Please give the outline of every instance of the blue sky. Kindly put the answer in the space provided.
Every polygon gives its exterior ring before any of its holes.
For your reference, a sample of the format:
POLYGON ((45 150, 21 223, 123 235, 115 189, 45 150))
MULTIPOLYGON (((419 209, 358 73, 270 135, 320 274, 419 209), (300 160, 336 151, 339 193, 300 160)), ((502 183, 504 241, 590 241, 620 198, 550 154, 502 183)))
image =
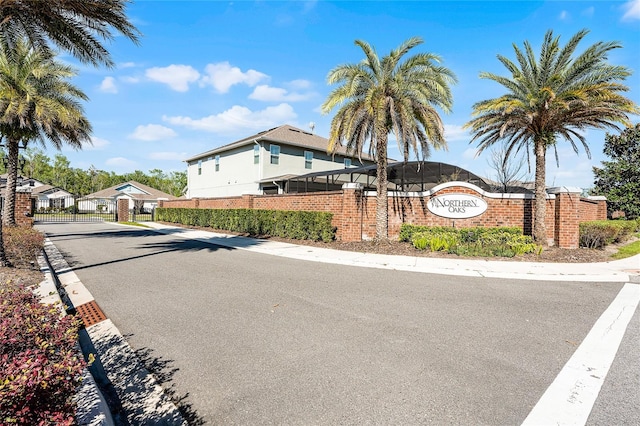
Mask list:
MULTIPOLYGON (((94 167, 119 173, 157 168, 168 171, 187 169, 182 159, 284 123, 306 129, 315 122, 315 133, 327 137, 332 115, 321 115, 320 108, 331 88, 325 83, 328 72, 338 64, 359 62, 364 56, 353 40, 366 39, 382 56, 411 36, 421 36, 425 42, 413 51, 433 52, 441 56, 444 64, 457 74, 459 82, 453 89, 454 100, 453 113, 443 114, 449 151, 434 151, 430 159, 460 165, 478 174, 492 177, 487 155, 475 157, 476 150, 461 127, 469 120, 474 102, 502 95, 502 86, 477 77, 482 70, 506 75, 506 70, 496 59, 497 53, 514 59, 512 44, 528 40, 537 49, 546 31, 552 28, 563 44, 581 28, 590 30, 579 51, 598 41, 620 41, 624 47, 610 53, 609 62, 631 68, 635 72, 627 82, 630 98, 640 104, 640 1, 407 1, 154 1, 136 0, 128 8, 128 16, 143 34, 139 47, 120 36, 107 45, 117 65, 115 69, 95 68, 79 64, 66 54, 59 58, 75 65, 80 75, 73 82, 91 98, 84 108, 94 128, 93 146, 77 152, 65 147, 62 152, 74 167, 94 167)), ((586 134, 592 154, 591 161, 582 150, 578 156, 564 140, 558 146, 560 168, 556 167, 553 153, 549 153, 547 184, 586 187, 593 186, 592 166, 605 159, 602 153, 604 132, 590 131, 586 134)), ((392 140, 389 156, 402 159, 392 140)), ((53 158, 57 151, 49 147, 47 154, 53 158)))

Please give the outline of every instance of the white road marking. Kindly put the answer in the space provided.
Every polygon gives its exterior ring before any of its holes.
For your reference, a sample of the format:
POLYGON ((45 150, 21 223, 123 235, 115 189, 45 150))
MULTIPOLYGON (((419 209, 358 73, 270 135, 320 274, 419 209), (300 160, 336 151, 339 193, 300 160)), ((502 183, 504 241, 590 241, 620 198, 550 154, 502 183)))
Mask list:
POLYGON ((611 304, 600 317, 573 355, 524 421, 522 426, 547 425, 582 425, 586 423, 630 321, 640 301, 640 285, 627 282, 611 304))

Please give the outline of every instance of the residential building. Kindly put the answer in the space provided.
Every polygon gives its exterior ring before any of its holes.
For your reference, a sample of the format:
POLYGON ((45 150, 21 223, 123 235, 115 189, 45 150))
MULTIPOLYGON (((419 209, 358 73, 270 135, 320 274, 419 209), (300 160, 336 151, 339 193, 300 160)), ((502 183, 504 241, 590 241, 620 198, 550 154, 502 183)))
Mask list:
POLYGON ((187 159, 187 198, 224 197, 245 195, 274 194, 283 192, 282 184, 290 178, 314 172, 333 170, 374 164, 373 158, 363 155, 360 160, 357 155, 348 155, 343 146, 333 155, 327 153, 328 139, 289 125, 283 125, 256 134, 194 156, 187 159))
POLYGON ((85 196, 78 200, 78 207, 79 211, 93 211, 97 210, 106 213, 112 213, 116 207, 116 201, 119 199, 125 199, 129 200, 129 209, 138 212, 149 212, 157 206, 159 200, 173 200, 178 198, 174 196, 135 181, 128 181, 85 196))
MULTIPOLYGON (((69 207, 69 197, 72 197, 72 194, 65 190, 51 185, 46 184, 34 178, 27 178, 19 175, 16 180, 16 192, 30 192, 33 200, 33 208, 36 212, 48 209, 61 209, 69 207)), ((0 176, 0 196, 5 197, 7 178, 7 173, 0 176)))

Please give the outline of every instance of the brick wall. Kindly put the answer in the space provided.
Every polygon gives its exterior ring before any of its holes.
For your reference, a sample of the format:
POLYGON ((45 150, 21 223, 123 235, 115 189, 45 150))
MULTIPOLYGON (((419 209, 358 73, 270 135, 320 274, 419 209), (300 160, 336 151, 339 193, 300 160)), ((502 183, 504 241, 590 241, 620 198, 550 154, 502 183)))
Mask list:
POLYGON ((607 218, 607 205, 605 197, 589 197, 585 198, 583 196, 580 200, 579 209, 579 213, 581 221, 606 220, 607 218))
POLYGON ((31 194, 30 192, 16 192, 15 218, 17 225, 22 226, 33 226, 33 206, 31 194))
MULTIPOLYGON (((389 194, 389 238, 397 238, 402 224, 407 223, 430 226, 449 226, 459 228, 482 226, 490 227, 505 226, 521 228, 525 234, 530 235, 533 228, 534 197, 528 194, 498 194, 488 193, 471 184, 456 182, 439 185, 426 193, 389 194), (428 210, 427 206, 430 199, 443 194, 466 194, 481 198, 487 203, 487 210, 479 216, 463 219, 451 219, 435 215, 428 210)), ((273 210, 298 210, 331 212, 334 216, 332 224, 337 228, 337 239, 344 241, 357 241, 374 238, 375 234, 376 192, 364 192, 358 189, 357 184, 347 184, 342 191, 273 195, 248 195, 237 197, 163 201, 160 206, 170 208, 249 208, 273 210)), ((603 210, 606 218, 606 201, 600 200, 585 203, 577 194, 562 189, 548 196, 546 214, 547 235, 550 243, 569 248, 576 248, 578 241, 578 224, 595 216, 601 217, 603 210)))

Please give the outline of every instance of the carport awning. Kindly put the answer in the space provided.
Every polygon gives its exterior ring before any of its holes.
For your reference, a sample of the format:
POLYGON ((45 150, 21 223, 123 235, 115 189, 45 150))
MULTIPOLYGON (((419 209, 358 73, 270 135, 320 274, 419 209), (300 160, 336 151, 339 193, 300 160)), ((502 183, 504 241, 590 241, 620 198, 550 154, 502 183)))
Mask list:
POLYGON ((256 181, 256 183, 271 183, 275 181, 284 181, 296 178, 300 176, 301 175, 291 174, 287 174, 283 175, 266 178, 264 178, 260 180, 256 181))

